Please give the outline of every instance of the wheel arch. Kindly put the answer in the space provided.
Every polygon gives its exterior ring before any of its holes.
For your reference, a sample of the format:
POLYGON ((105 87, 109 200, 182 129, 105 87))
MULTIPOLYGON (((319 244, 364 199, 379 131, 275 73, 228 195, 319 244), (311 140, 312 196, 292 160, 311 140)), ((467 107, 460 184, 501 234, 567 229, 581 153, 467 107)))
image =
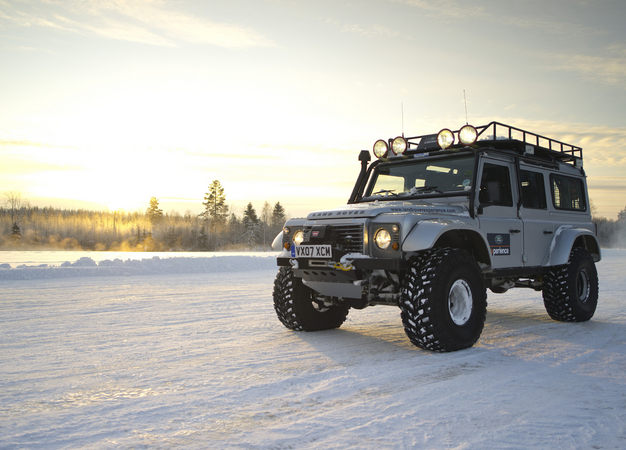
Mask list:
POLYGON ((464 249, 469 253, 480 263, 491 267, 492 262, 488 244, 484 236, 477 230, 463 222, 457 221, 423 220, 419 223, 406 238, 402 245, 402 251, 407 252, 415 252, 425 250, 432 248, 442 248, 447 247, 464 249))
POLYGON ((554 266, 566 264, 569 260, 570 254, 573 248, 583 248, 589 252, 595 262, 601 261, 601 250, 597 238, 593 232, 584 228, 576 228, 567 226, 563 226, 558 229, 554 236, 548 256, 546 265, 550 266, 554 266))

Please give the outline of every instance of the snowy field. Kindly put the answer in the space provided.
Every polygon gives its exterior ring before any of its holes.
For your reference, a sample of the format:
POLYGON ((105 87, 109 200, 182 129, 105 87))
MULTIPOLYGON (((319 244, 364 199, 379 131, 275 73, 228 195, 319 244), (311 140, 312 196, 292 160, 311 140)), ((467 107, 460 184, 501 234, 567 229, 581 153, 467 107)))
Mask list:
POLYGON ((452 354, 435 354, 415 348, 405 336, 397 308, 379 306, 351 312, 341 329, 314 333, 290 332, 280 324, 273 311, 271 295, 275 269, 273 256, 220 255, 210 258, 152 258, 141 261, 95 259, 74 253, 67 264, 0 262, 0 368, 0 449, 212 448, 217 449, 626 449, 626 250, 605 250, 599 266, 600 298, 595 318, 584 324, 557 323, 548 318, 539 293, 524 289, 497 296, 490 291, 486 327, 476 347, 452 354))

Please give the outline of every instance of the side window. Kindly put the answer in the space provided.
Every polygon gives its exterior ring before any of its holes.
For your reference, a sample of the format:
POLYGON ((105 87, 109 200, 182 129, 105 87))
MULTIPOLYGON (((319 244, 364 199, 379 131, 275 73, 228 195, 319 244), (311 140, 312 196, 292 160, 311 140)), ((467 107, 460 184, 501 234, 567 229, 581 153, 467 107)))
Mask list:
POLYGON ((586 203, 583 194, 583 185, 582 180, 554 174, 550 176, 551 182, 552 197, 555 208, 560 209, 580 211, 586 210, 586 203))
POLYGON ((536 172, 520 170, 522 203, 524 208, 541 209, 547 209, 543 174, 536 172))
POLYGON ((510 175, 508 167, 488 163, 484 163, 479 195, 479 200, 481 204, 487 204, 501 206, 513 206, 511 190, 511 186, 510 175))

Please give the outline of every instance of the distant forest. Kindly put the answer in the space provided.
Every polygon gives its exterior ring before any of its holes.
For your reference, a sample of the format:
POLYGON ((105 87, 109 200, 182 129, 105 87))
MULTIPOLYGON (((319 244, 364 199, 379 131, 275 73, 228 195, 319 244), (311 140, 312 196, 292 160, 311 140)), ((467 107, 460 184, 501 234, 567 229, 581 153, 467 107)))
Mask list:
MULTIPOLYGON (((163 213, 156 198, 151 198, 145 212, 71 210, 48 207, 43 208, 33 207, 16 192, 5 193, 0 211, 0 250, 85 250, 108 251, 209 251, 268 250, 274 238, 280 231, 288 216, 280 202, 272 205, 265 201, 259 214, 250 202, 240 218, 227 206, 224 190, 216 179, 210 186, 203 203, 205 210, 200 214, 163 213)), ((592 215, 602 248, 626 248, 626 206, 618 215, 616 220, 592 215)))
POLYGON ((216 179, 211 185, 205 197, 204 212, 198 215, 193 214, 165 213, 159 208, 158 199, 152 197, 145 212, 71 210, 48 207, 31 207, 19 192, 4 193, 3 206, 0 210, 0 250, 84 250, 107 251, 179 251, 260 250, 269 249, 274 238, 280 231, 287 217, 283 206, 278 202, 272 206, 266 201, 259 214, 250 202, 240 218, 227 205, 223 188, 216 179))

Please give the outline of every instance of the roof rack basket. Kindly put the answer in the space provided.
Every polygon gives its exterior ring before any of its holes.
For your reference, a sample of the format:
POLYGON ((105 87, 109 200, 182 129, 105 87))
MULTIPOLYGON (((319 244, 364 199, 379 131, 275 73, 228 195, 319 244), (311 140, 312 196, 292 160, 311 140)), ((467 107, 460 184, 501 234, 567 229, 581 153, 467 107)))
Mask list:
POLYGON ((578 158, 582 159, 582 148, 530 132, 498 122, 494 121, 486 125, 476 127, 478 134, 478 140, 482 141, 487 140, 493 141, 502 140, 515 140, 538 147, 544 150, 548 150, 549 156, 561 161, 574 161, 578 158))

